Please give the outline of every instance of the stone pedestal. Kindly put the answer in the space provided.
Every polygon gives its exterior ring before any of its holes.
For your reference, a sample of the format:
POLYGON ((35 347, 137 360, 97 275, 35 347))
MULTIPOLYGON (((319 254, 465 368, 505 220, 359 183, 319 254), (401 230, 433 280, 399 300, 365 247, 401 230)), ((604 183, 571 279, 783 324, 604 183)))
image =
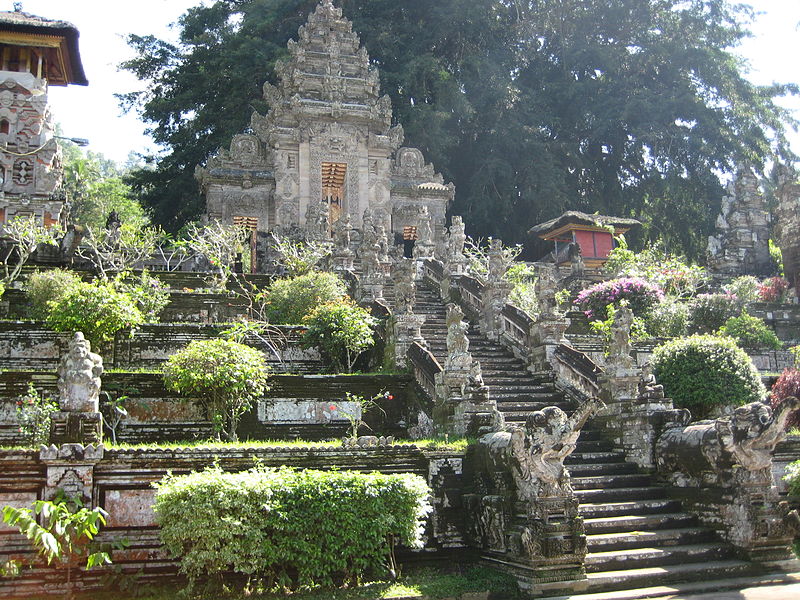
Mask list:
POLYGON ((565 335, 566 330, 568 326, 566 319, 553 315, 552 316, 540 315, 539 319, 535 322, 532 328, 532 338, 533 344, 531 348, 529 363, 535 368, 539 370, 549 370, 553 353, 559 344, 568 344, 565 335))
POLYGON ((44 499, 52 499, 56 494, 58 490, 62 490, 64 494, 70 498, 77 498, 87 504, 94 504, 92 496, 93 484, 93 472, 95 465, 104 457, 104 447, 100 445, 91 445, 73 444, 69 443, 58 446, 52 445, 48 447, 42 446, 38 459, 46 466, 46 483, 44 493, 44 499))
POLYGON ((395 362, 398 367, 403 367, 406 363, 406 355, 409 348, 414 342, 419 343, 422 347, 426 347, 426 343, 421 331, 421 328, 425 321, 425 316, 412 313, 397 314, 394 318, 394 332, 395 362))

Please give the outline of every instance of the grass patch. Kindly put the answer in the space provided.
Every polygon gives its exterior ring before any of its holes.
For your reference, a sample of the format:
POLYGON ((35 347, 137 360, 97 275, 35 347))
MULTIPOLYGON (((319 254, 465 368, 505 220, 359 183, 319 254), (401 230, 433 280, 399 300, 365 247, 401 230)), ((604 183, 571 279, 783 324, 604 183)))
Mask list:
POLYGON ((483 566, 463 565, 444 571, 426 567, 409 569, 396 582, 377 581, 349 589, 316 589, 288 593, 251 589, 244 592, 227 590, 190 594, 173 587, 167 588, 154 588, 144 593, 138 593, 134 596, 123 593, 94 593, 88 596, 95 600, 173 600, 178 596, 194 600, 371 600, 410 598, 424 598, 434 600, 458 597, 463 593, 489 591, 493 597, 508 600, 521 598, 514 577, 483 566))
POLYGON ((465 438, 455 438, 436 437, 416 440, 408 443, 412 443, 423 449, 430 450, 453 451, 461 452, 466 451, 467 447, 477 442, 476 438, 463 437, 465 438))

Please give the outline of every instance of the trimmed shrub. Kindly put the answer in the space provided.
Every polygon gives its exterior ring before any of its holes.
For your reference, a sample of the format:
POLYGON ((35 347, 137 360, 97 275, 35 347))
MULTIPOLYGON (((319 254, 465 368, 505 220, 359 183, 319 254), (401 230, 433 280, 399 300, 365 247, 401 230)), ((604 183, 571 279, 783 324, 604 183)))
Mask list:
POLYGON ((48 303, 49 311, 46 321, 56 331, 82 332, 96 350, 112 339, 117 332, 136 327, 144 322, 144 316, 129 296, 114 289, 111 284, 78 282, 65 291, 57 300, 48 303))
POLYGON ((360 354, 374 345, 373 328, 377 321, 363 308, 346 299, 338 302, 325 304, 317 307, 304 319, 304 323, 308 328, 301 341, 304 348, 316 347, 328 365, 336 371, 352 371, 353 366, 360 354))
POLYGON ((740 313, 742 306, 738 298, 730 294, 718 293, 711 294, 701 294, 692 299, 689 306, 689 328, 692 333, 709 334, 716 332, 723 326, 728 319, 736 316, 740 313))
MULTIPOLYGON (((770 394, 770 401, 773 409, 784 399, 788 397, 795 397, 800 398, 800 371, 795 368, 786 368, 779 377, 771 389, 770 394)), ((786 426, 787 430, 800 426, 800 409, 791 413, 787 419, 786 426)))
POLYGON ((773 277, 765 280, 759 287, 758 293, 761 300, 765 302, 782 302, 789 287, 788 281, 782 277, 773 277))
POLYGON ((264 311, 271 324, 298 324, 319 305, 337 301, 346 296, 346 288, 344 282, 336 274, 325 272, 313 272, 293 278, 275 280, 264 296, 264 311))
POLYGON ((775 350, 782 349, 782 344, 773 330, 768 327, 765 322, 761 319, 742 312, 739 316, 728 319, 723 327, 719 330, 720 335, 733 338, 742 348, 765 348, 775 350))
POLYGON ((664 299, 664 294, 659 287, 643 279, 634 277, 632 278, 622 278, 601 282, 581 291, 574 302, 590 319, 604 320, 608 318, 607 307, 612 304, 617 307, 622 300, 627 301, 629 307, 636 316, 643 317, 657 304, 664 299))
POLYGON ((49 303, 57 301, 70 289, 81 281, 80 277, 74 273, 66 270, 55 269, 47 271, 38 271, 30 275, 26 284, 26 293, 29 303, 29 314, 32 319, 45 320, 50 312, 49 303))
POLYGON ((746 304, 752 302, 760 301, 760 296, 759 292, 761 285, 757 277, 746 275, 735 278, 727 284, 723 286, 723 291, 729 295, 735 296, 741 304, 746 304))
POLYGON ((180 559, 181 569, 192 582, 231 571, 264 581, 271 587, 275 584, 289 588, 314 585, 339 585, 356 581, 369 572, 381 573, 391 560, 394 542, 421 548, 424 521, 431 508, 427 500, 431 492, 424 479, 416 475, 257 468, 246 472, 226 473, 215 467, 204 471, 181 476, 167 476, 157 487, 155 507, 161 538, 171 555, 180 559))
MULTIPOLYGON (((800 459, 786 466, 786 473, 783 478, 784 481, 787 481, 789 494, 792 496, 800 496, 800 459)), ((795 545, 795 549, 797 549, 797 545, 795 545)))
POLYGON ((652 336, 667 337, 680 337, 684 336, 688 333, 690 308, 687 303, 669 299, 656 305, 645 318, 645 324, 647 332, 652 336))
POLYGON ((750 358, 732 339, 705 335, 696 335, 669 341, 655 348, 652 358, 655 377, 664 387, 666 395, 672 398, 677 406, 690 409, 696 418, 705 418, 714 407, 726 405, 740 405, 764 399, 766 392, 759 375, 750 358))
POLYGON ((215 437, 219 440, 222 433, 230 441, 237 441, 236 428, 241 417, 258 398, 262 397, 267 389, 268 368, 262 352, 238 342, 221 339, 195 341, 168 358, 163 369, 166 388, 193 398, 204 411, 214 425, 215 437))
POLYGON ((156 277, 151 275, 146 271, 142 271, 139 276, 131 279, 123 277, 118 278, 114 281, 114 285, 117 290, 128 295, 133 300, 148 322, 158 322, 158 316, 168 303, 170 299, 168 287, 156 277))

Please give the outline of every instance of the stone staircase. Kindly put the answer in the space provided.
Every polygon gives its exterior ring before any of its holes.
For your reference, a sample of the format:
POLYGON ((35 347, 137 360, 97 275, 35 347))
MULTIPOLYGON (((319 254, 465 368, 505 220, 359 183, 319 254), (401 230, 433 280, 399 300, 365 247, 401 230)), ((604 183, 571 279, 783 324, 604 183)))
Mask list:
MULTIPOLYGON (((548 587, 550 594, 571 593, 562 596, 552 595, 551 600, 629 599, 661 596, 688 586, 692 591, 734 589, 738 582, 760 582, 749 578, 762 572, 755 564, 736 559, 734 548, 720 539, 715 531, 700 525, 696 517, 683 511, 681 502, 670 498, 667 488, 661 485, 652 474, 643 472, 634 464, 626 462, 623 451, 617 448, 590 422, 583 430, 576 451, 566 460, 586 528, 588 552, 585 562, 587 580, 574 585, 548 587)), ((469 335, 471 354, 481 362, 484 381, 508 423, 522 423, 529 412, 553 405, 570 412, 574 407, 556 387, 553 374, 549 372, 531 373, 523 362, 502 346, 489 340, 472 325, 469 335)), ((446 307, 434 292, 418 286, 414 311, 427 317, 422 330, 429 349, 442 365, 446 358, 446 307)))

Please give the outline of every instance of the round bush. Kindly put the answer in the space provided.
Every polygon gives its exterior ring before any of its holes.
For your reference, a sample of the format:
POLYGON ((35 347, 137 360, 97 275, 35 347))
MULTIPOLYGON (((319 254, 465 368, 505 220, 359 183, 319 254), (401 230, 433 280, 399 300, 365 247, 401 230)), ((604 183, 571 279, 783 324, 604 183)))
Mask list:
POLYGON ((181 569, 192 582, 233 571, 264 582, 269 587, 280 585, 291 589, 314 585, 332 586, 357 581, 366 574, 382 575, 391 555, 393 542, 421 548, 425 519, 431 508, 427 500, 431 492, 423 477, 412 474, 389 474, 264 468, 228 474, 215 467, 204 471, 180 476, 168 475, 157 487, 155 507, 161 538, 171 555, 180 559, 181 569))
POLYGON ((688 333, 689 319, 689 307, 687 303, 673 300, 666 300, 653 307, 649 313, 645 318, 645 324, 647 332, 652 336, 665 337, 680 337, 684 336, 688 333))
POLYGON ((293 278, 275 280, 265 294, 264 301, 265 314, 272 324, 298 324, 319 305, 337 301, 346 296, 346 288, 344 282, 336 274, 325 272, 313 272, 293 278))
POLYGON ((49 311, 46 321, 56 331, 82 332, 96 350, 105 343, 111 340, 117 332, 135 327, 143 323, 144 317, 130 297, 114 289, 111 284, 78 282, 70 287, 56 300, 48 303, 49 311))
POLYGON ((323 304, 312 311, 303 321, 309 327, 302 339, 303 347, 317 347, 322 356, 334 370, 350 372, 358 356, 374 344, 373 331, 375 320, 365 309, 348 300, 334 303, 323 304))
POLYGON ((701 294, 695 297, 690 303, 689 327, 692 333, 710 334, 719 330, 729 318, 737 316, 743 307, 737 297, 731 294, 715 293, 713 294, 701 294))
POLYGON ((743 312, 741 315, 728 319, 723 327, 719 330, 720 335, 731 337, 743 348, 763 348, 777 350, 782 349, 782 344, 773 330, 769 328, 763 320, 743 312))
POLYGON ((746 304, 752 302, 760 301, 759 291, 760 287, 760 281, 755 276, 746 275, 735 278, 727 284, 723 286, 723 291, 729 295, 735 296, 741 304, 746 304))
POLYGON ((223 339, 195 341, 169 357, 163 368, 164 380, 167 388, 193 398, 213 422, 215 435, 218 439, 223 432, 230 441, 237 441, 236 428, 241 415, 248 410, 254 401, 263 396, 267 388, 268 369, 263 354, 258 350, 237 342, 223 339))
MULTIPOLYGON (((770 400, 773 410, 784 399, 788 397, 795 397, 800 398, 800 371, 795 368, 786 368, 779 377, 771 389, 770 394, 770 400)), ((791 413, 788 418, 786 424, 786 430, 790 429, 800 427, 800 409, 791 413)))
POLYGON ((29 315, 34 319, 42 320, 46 319, 50 311, 49 303, 59 300, 66 292, 81 281, 80 277, 69 271, 55 269, 47 271, 38 271, 30 275, 26 284, 26 294, 29 304, 29 315))
POLYGON ((674 340, 661 344, 654 350, 652 361, 655 377, 664 387, 666 395, 672 398, 677 406, 690 409, 696 418, 705 418, 714 407, 726 405, 740 405, 764 399, 766 392, 759 375, 750 358, 732 339, 705 335, 697 335, 674 340))
POLYGON ((643 317, 657 304, 664 299, 663 291, 657 286, 641 278, 632 277, 615 279, 598 283, 580 292, 574 303, 591 319, 607 320, 607 306, 612 305, 619 306, 620 301, 625 300, 630 308, 636 316, 643 317))

